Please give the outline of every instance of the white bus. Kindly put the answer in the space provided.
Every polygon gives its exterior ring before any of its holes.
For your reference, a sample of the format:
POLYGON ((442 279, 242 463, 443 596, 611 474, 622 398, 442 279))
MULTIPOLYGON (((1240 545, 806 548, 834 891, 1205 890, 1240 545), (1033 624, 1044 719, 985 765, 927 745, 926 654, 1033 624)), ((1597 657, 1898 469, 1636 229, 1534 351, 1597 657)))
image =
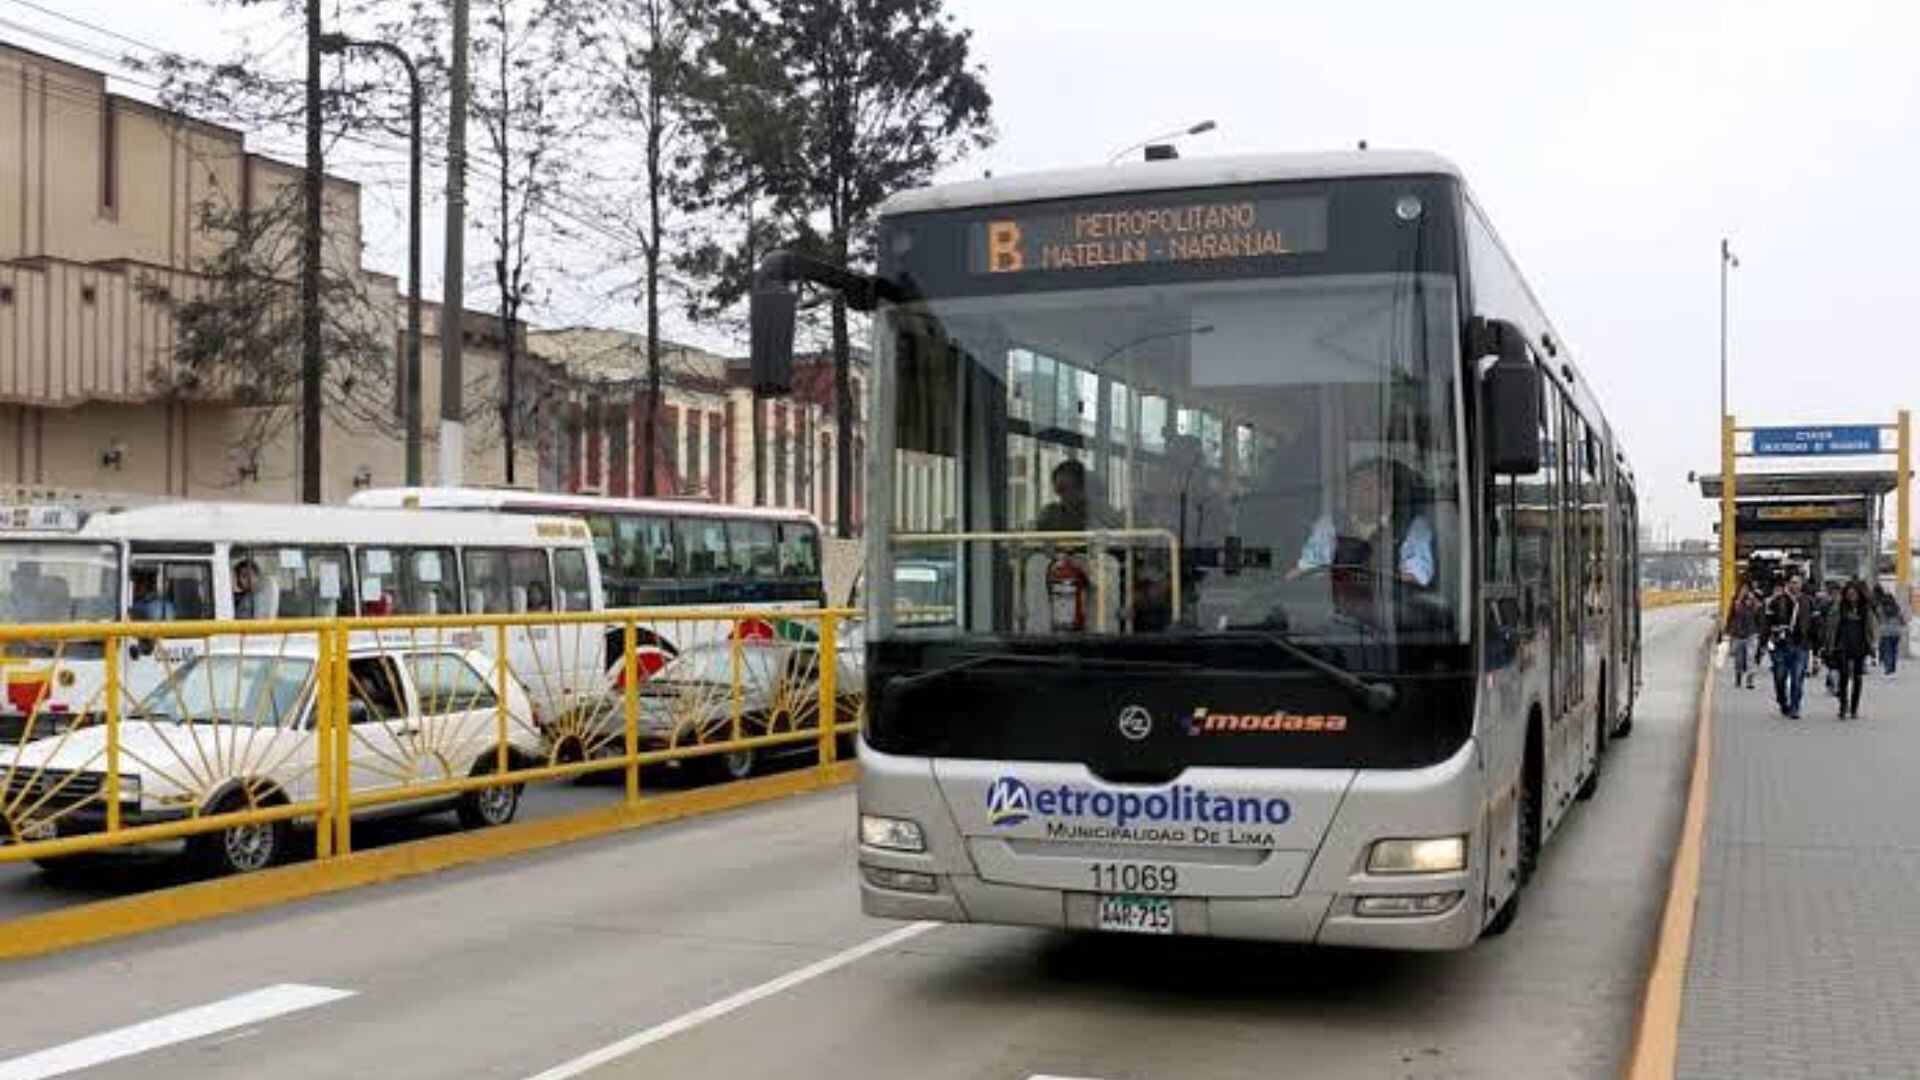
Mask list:
POLYGON ((1597 399, 1452 164, 1431 154, 1370 151, 1144 163, 954 183, 898 194, 882 210, 873 277, 779 251, 760 264, 753 301, 755 383, 777 386, 790 379, 795 280, 827 285, 873 315, 874 395, 867 569, 869 706, 862 734, 858 863, 864 910, 891 917, 1414 949, 1460 948, 1509 924, 1542 848, 1600 779, 1605 743, 1629 729, 1639 652, 1632 478, 1597 399), (915 492, 948 493, 936 508, 915 492))
MULTIPOLYGON (((566 516, 582 521, 592 536, 608 607, 618 609, 642 607, 817 608, 825 603, 819 523, 805 511, 738 507, 682 500, 617 498, 485 488, 405 488, 363 490, 350 498, 351 506, 375 508, 407 508, 566 516)), ((713 624, 668 622, 641 629, 642 665, 650 670, 693 640, 712 636, 713 624)))
MULTIPOLYGON (((51 506, 0 509, 0 626, 122 620, 156 623, 234 619, 238 635, 248 619, 296 619, 372 615, 443 615, 603 610, 604 604, 591 536, 578 520, 497 514, 408 513, 335 507, 246 504, 178 503, 91 515, 51 506)), ((100 641, 8 641, 0 658, 0 739, 37 712, 57 718, 103 710, 104 661, 100 641)), ((510 629, 507 661, 540 708, 557 711, 578 694, 598 691, 606 678, 605 626, 588 624, 510 629)), ((207 648, 205 638, 157 638, 122 643, 123 702, 136 701, 164 679, 169 668, 207 648)), ((445 641, 492 653, 496 646, 485 631, 447 631, 445 641)))

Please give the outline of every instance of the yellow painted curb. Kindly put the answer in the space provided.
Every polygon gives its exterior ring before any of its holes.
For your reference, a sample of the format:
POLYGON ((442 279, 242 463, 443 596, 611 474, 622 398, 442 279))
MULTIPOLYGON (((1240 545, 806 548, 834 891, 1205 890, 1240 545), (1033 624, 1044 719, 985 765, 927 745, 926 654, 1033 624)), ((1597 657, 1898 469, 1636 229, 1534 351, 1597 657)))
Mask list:
POLYGON ((1671 1080, 1675 1073, 1687 967, 1699 893, 1703 841, 1709 787, 1715 672, 1711 646, 1703 670, 1696 727, 1696 740, 1684 818, 1674 860, 1656 950, 1645 985, 1632 1052, 1625 1075, 1632 1080, 1671 1080))
POLYGON ((857 774, 857 763, 851 761, 652 798, 641 802, 394 845, 248 875, 189 884, 128 897, 84 904, 0 923, 0 961, 39 955, 369 885, 392 881, 604 835, 780 799, 849 783, 857 774))

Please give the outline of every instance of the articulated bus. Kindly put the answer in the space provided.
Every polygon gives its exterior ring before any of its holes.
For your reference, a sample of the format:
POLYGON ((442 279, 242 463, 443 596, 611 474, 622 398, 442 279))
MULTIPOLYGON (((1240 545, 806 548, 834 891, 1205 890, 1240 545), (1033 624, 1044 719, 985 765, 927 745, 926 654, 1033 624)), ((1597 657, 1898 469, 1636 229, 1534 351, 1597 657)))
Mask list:
POLYGON ((867 603, 869 712, 862 732, 858 861, 864 910, 889 917, 1416 949, 1458 948, 1509 925, 1544 845, 1599 781, 1606 742, 1629 730, 1639 667, 1634 482, 1598 400, 1453 165, 1427 153, 1365 151, 1136 164, 949 184, 900 194, 884 206, 873 277, 781 252, 763 262, 754 298, 755 381, 777 387, 789 376, 794 280, 835 287, 874 318, 875 389, 867 603), (945 583, 945 596, 897 603, 906 581, 945 583), (899 498, 905 484, 955 493, 949 506, 899 498))
MULTIPOLYGON (((580 522, 562 517, 417 513, 325 507, 184 502, 83 516, 66 507, 7 507, 0 518, 0 626, 120 621, 156 623, 233 619, 235 635, 247 634, 246 621, 370 615, 457 615, 602 610, 604 605, 591 536, 580 522)), ((0 746, 38 713, 51 721, 104 711, 105 665, 101 641, 12 641, 0 649, 0 746)), ((507 661, 542 710, 560 711, 581 695, 603 691, 608 671, 604 626, 572 625, 514 627, 507 632, 507 661)), ((208 647, 206 638, 165 638, 157 625, 155 640, 125 642, 120 664, 123 703, 137 702, 178 666, 208 647)), ((444 644, 494 650, 479 632, 450 631, 444 644)))

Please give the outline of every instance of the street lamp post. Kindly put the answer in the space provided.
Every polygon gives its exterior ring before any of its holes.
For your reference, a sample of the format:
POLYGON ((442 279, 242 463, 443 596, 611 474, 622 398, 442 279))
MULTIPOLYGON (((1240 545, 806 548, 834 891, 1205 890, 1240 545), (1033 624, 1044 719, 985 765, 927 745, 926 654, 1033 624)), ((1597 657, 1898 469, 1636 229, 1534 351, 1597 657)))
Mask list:
POLYGON ((352 39, 343 34, 329 33, 321 36, 320 46, 323 53, 336 54, 355 49, 383 52, 400 62, 409 79, 410 133, 408 288, 407 326, 402 378, 405 410, 405 484, 418 487, 423 481, 422 414, 421 393, 422 371, 421 271, 422 252, 422 90, 416 63, 404 50, 388 42, 352 39))
POLYGON ((1736 457, 1734 449, 1735 422, 1728 410, 1728 271, 1740 265, 1724 236, 1720 245, 1720 422, 1722 491, 1721 506, 1719 610, 1723 621, 1729 611, 1735 591, 1734 579, 1737 573, 1736 500, 1736 457))
POLYGON ((1110 157, 1107 164, 1111 165, 1136 150, 1154 143, 1189 136, 1202 134, 1214 130, 1217 126, 1214 120, 1206 119, 1183 128, 1153 136, 1128 145, 1110 157))

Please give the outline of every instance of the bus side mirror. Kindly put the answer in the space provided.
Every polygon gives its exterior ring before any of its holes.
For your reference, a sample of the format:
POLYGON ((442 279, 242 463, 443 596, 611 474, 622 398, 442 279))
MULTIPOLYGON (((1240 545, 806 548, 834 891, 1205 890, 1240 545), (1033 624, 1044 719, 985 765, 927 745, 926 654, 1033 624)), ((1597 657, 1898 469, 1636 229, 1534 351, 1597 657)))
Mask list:
POLYGON ((751 378, 754 393, 759 397, 789 394, 793 380, 795 327, 798 297, 789 287, 756 285, 750 296, 751 378))
POLYGON ((1487 324, 1496 345, 1497 358, 1482 378, 1482 391, 1489 469, 1493 475, 1512 476, 1531 475, 1542 468, 1542 445, 1540 435, 1544 388, 1540 372, 1529 356, 1523 333, 1509 321, 1495 320, 1487 324))

